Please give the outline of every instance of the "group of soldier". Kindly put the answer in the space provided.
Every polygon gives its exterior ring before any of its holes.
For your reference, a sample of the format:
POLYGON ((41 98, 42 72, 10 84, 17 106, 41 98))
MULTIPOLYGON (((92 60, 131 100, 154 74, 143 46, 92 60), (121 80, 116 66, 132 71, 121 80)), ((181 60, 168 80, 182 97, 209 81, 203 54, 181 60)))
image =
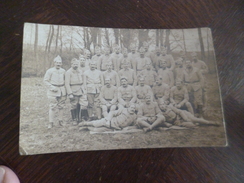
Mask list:
POLYGON ((90 50, 85 50, 83 54, 71 60, 71 68, 66 71, 62 68, 62 59, 59 55, 54 60, 54 67, 47 70, 44 78, 44 82, 47 87, 47 94, 49 102, 49 121, 48 128, 52 128, 54 124, 56 111, 58 115, 59 125, 63 126, 63 109, 67 98, 69 99, 71 107, 71 112, 72 124, 81 126, 82 128, 92 126, 97 128, 102 127, 110 129, 120 130, 132 126, 143 129, 146 132, 162 126, 168 128, 172 126, 193 126, 201 124, 208 125, 218 125, 217 123, 203 119, 204 92, 206 86, 205 75, 208 71, 208 68, 204 61, 199 60, 196 53, 191 53, 191 59, 187 60, 185 54, 181 53, 179 57, 175 59, 167 52, 165 47, 156 47, 154 51, 149 52, 149 46, 147 42, 144 42, 142 47, 138 51, 135 45, 130 45, 130 52, 125 48, 121 50, 118 45, 114 45, 112 54, 109 47, 105 47, 103 51, 99 46, 95 46, 95 55, 91 56, 90 50))

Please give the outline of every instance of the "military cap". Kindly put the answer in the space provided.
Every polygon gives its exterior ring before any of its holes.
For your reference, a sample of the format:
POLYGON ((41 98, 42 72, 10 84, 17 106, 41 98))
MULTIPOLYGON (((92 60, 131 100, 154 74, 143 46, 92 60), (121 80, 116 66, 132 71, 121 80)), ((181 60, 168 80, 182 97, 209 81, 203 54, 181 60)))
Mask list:
POLYGON ((123 79, 128 81, 128 78, 124 76, 123 75, 120 79, 120 80, 124 80, 123 79))
POLYGON ((56 62, 62 62, 62 58, 58 55, 59 56, 55 57, 53 61, 56 62))

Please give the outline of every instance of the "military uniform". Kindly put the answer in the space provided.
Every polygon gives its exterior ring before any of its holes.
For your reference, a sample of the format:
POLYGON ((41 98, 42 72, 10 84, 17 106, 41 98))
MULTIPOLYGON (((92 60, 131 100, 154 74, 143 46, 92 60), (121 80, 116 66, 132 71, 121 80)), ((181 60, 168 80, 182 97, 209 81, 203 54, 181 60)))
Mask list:
POLYGON ((162 55, 160 54, 156 54, 156 53, 152 55, 151 58, 153 67, 157 70, 159 67, 157 64, 160 62, 158 61, 162 59, 162 55))
POLYGON ((57 108, 59 112, 58 119, 59 117, 59 121, 62 121, 63 115, 63 109, 65 104, 66 96, 66 90, 64 86, 65 82, 64 80, 65 76, 65 70, 61 68, 57 69, 54 67, 47 70, 44 77, 44 83, 47 87, 47 95, 49 102, 49 120, 50 124, 53 124, 55 120, 55 112, 57 108))
POLYGON ((150 69, 144 69, 140 74, 140 76, 144 77, 145 81, 145 84, 151 86, 149 87, 153 87, 154 84, 156 80, 157 74, 154 70, 150 69))
POLYGON ((97 127, 101 127, 104 126, 108 128, 113 128, 119 130, 120 130, 126 127, 134 125, 135 122, 137 118, 137 116, 135 113, 131 114, 128 112, 127 108, 122 108, 116 111, 113 111, 109 113, 109 119, 103 118, 103 119, 90 122, 93 126, 97 127))
POLYGON ((119 61, 123 56, 123 54, 119 53, 118 54, 114 52, 114 53, 111 54, 111 60, 109 60, 113 63, 114 69, 117 73, 119 70, 119 61))
POLYGON ((147 85, 141 86, 139 85, 135 87, 136 92, 137 96, 137 102, 140 106, 141 105, 146 101, 144 100, 146 95, 150 95, 152 100, 153 98, 153 93, 151 87, 147 85))
POLYGON ((118 89, 118 98, 119 104, 123 106, 123 107, 128 103, 135 103, 136 101, 136 92, 133 86, 128 85, 125 89, 123 86, 120 86, 118 89))
POLYGON ((183 81, 187 87, 187 88, 189 95, 189 99, 190 103, 194 104, 194 109, 195 107, 195 110, 198 105, 198 109, 201 116, 202 115, 203 97, 202 91, 203 79, 202 74, 197 68, 191 67, 190 69, 188 68, 185 69, 183 76, 183 81))
POLYGON ((80 110, 82 110, 82 114, 84 110, 86 110, 88 104, 87 97, 84 91, 83 84, 84 81, 83 76, 84 78, 82 71, 78 69, 76 70, 75 70, 72 68, 70 68, 65 74, 65 85, 67 92, 68 96, 73 94, 73 98, 70 98, 71 110, 72 119, 75 121, 79 122, 80 118, 80 110))
MULTIPOLYGON (((136 52, 134 53, 130 52, 129 54, 128 52, 128 57, 131 61, 132 59, 132 62, 138 58, 139 56, 140 55, 136 52)), ((134 70, 136 69, 134 68, 133 68, 134 70)))
MULTIPOLYGON (((161 58, 161 60, 165 60, 167 64, 167 68, 169 68, 169 70, 173 71, 175 67, 175 62, 172 56, 172 55, 165 54, 167 55, 162 55, 161 58)), ((157 70, 160 68, 162 68, 162 63, 159 59, 157 66, 158 66, 157 70)))
POLYGON ((163 83, 160 85, 154 85, 152 89, 154 94, 154 96, 156 100, 159 104, 159 102, 164 102, 169 100, 169 91, 170 89, 168 85, 163 83))
MULTIPOLYGON (((104 54, 104 56, 103 54, 99 60, 98 59, 97 69, 101 71, 106 71, 107 69, 107 64, 112 61, 110 60, 112 59, 110 54, 104 54)), ((114 63, 113 65, 113 69, 115 67, 114 63)))
POLYGON ((101 104, 102 112, 103 112, 103 116, 106 117, 108 114, 108 109, 110 109, 110 111, 114 111, 116 108, 118 98, 118 94, 117 87, 116 87, 112 85, 110 87, 104 86, 101 88, 100 96, 99 96, 101 104))
POLYGON ((174 79, 173 72, 167 68, 160 68, 158 71, 158 75, 162 77, 163 81, 163 83, 164 83, 171 87, 174 86, 174 79))
POLYGON ((164 122, 164 118, 165 119, 160 110, 157 103, 156 102, 153 102, 149 103, 145 103, 139 108, 138 112, 137 116, 138 115, 137 123, 135 124, 141 128, 147 127, 151 127, 151 129, 157 126, 158 126, 164 122))
POLYGON ((116 71, 112 70, 110 71, 107 70, 103 72, 103 78, 105 82, 105 78, 110 78, 111 80, 111 84, 118 87, 119 85, 120 87, 120 83, 119 76, 116 71))
POLYGON ((170 101, 173 102, 178 105, 179 104, 180 104, 182 109, 182 107, 186 107, 188 111, 192 113, 193 114, 194 114, 192 106, 190 102, 189 101, 189 97, 188 92, 186 88, 182 86, 182 88, 180 89, 177 88, 177 86, 175 86, 171 88, 170 93, 170 101))
POLYGON ((98 110, 99 105, 99 101, 98 96, 99 98, 100 88, 102 87, 103 83, 102 72, 96 69, 94 70, 89 70, 85 71, 84 75, 86 78, 87 95, 88 103, 88 111, 89 117, 96 117, 100 118, 101 116, 99 115, 101 115, 99 111, 100 107, 98 110))
POLYGON ((141 73, 142 70, 144 70, 147 63, 151 63, 151 59, 147 57, 143 57, 142 59, 142 57, 138 57, 134 62, 134 64, 133 68, 136 68, 137 75, 141 73))
POLYGON ((127 57, 122 56, 124 57, 119 58, 118 61, 118 71, 124 68, 124 64, 127 63, 129 63, 129 68, 132 69, 133 69, 133 60, 130 60, 132 59, 127 56, 127 57))
POLYGON ((175 73, 174 71, 175 75, 175 81, 178 81, 176 80, 181 81, 182 81, 183 77, 183 73, 185 69, 182 65, 181 67, 179 67, 175 68, 175 73))
POLYGON ((127 69, 123 68, 125 69, 121 69, 118 73, 118 74, 120 78, 122 77, 126 77, 128 81, 128 84, 134 86, 135 86, 137 81, 136 76, 136 74, 133 69, 129 69, 129 68, 127 69))

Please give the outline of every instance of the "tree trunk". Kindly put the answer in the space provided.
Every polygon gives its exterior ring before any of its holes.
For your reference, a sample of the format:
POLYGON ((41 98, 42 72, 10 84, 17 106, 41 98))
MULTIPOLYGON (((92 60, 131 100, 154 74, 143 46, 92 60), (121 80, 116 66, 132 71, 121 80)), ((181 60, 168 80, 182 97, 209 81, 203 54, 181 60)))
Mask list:
POLYGON ((62 36, 62 26, 60 26, 60 32, 59 30, 60 34, 59 36, 60 42, 60 57, 62 54, 62 49, 63 45, 62 36))
POLYGON ((116 29, 115 27, 114 32, 115 40, 115 44, 118 44, 119 46, 119 29, 116 29))
POLYGON ((143 46, 143 42, 148 41, 148 34, 149 30, 147 29, 139 29, 138 35, 139 43, 139 48, 143 46))
POLYGON ((58 43, 59 33, 59 26, 58 24, 56 36, 55 50, 55 56, 57 52, 58 43))
POLYGON ((52 42, 52 41, 54 34, 54 25, 51 25, 51 34, 49 42, 48 51, 48 53, 50 53, 52 42))
POLYGON ((159 31, 161 30, 157 29, 156 30, 156 46, 159 46, 159 31))
POLYGON ((184 48, 185 54, 186 56, 187 52, 187 51, 185 39, 184 29, 182 29, 183 41, 184 48))
POLYGON ((166 29, 166 36, 165 41, 165 45, 167 49, 167 53, 171 52, 170 51, 170 45, 169 41, 170 31, 169 29, 166 29))
POLYGON ((205 60, 205 54, 203 41, 202 36, 201 28, 198 28, 198 33, 200 45, 201 51, 201 59, 204 60, 205 60))
POLYGON ((164 34, 164 30, 160 30, 160 46, 163 46, 164 40, 164 36, 163 38, 164 34))
POLYGON ((35 35, 34 50, 35 59, 36 67, 36 73, 37 73, 39 69, 38 56, 38 24, 35 24, 35 35))

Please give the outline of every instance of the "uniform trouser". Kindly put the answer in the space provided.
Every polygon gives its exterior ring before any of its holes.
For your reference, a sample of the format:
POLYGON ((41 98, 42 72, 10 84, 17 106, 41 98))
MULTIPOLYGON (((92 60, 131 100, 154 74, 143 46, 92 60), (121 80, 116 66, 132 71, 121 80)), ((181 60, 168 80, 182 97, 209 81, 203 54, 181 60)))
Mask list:
POLYGON ((101 118, 101 109, 99 103, 99 94, 93 94, 89 93, 87 94, 88 106, 88 113, 89 117, 96 117, 101 118))
POLYGON ((55 121, 55 113, 58 108, 58 120, 61 121, 63 120, 63 109, 65 104, 66 96, 57 97, 53 96, 48 96, 49 104, 49 122, 52 123, 55 121))
POLYGON ((80 104, 81 109, 86 109, 88 104, 87 97, 86 95, 78 96, 74 95, 74 96, 71 100, 70 98, 71 109, 76 109, 78 103, 79 104, 80 104))
POLYGON ((116 105, 113 105, 109 106, 109 107, 105 105, 101 105, 103 116, 106 117, 108 116, 108 110, 113 111, 117 110, 116 109, 116 105))

